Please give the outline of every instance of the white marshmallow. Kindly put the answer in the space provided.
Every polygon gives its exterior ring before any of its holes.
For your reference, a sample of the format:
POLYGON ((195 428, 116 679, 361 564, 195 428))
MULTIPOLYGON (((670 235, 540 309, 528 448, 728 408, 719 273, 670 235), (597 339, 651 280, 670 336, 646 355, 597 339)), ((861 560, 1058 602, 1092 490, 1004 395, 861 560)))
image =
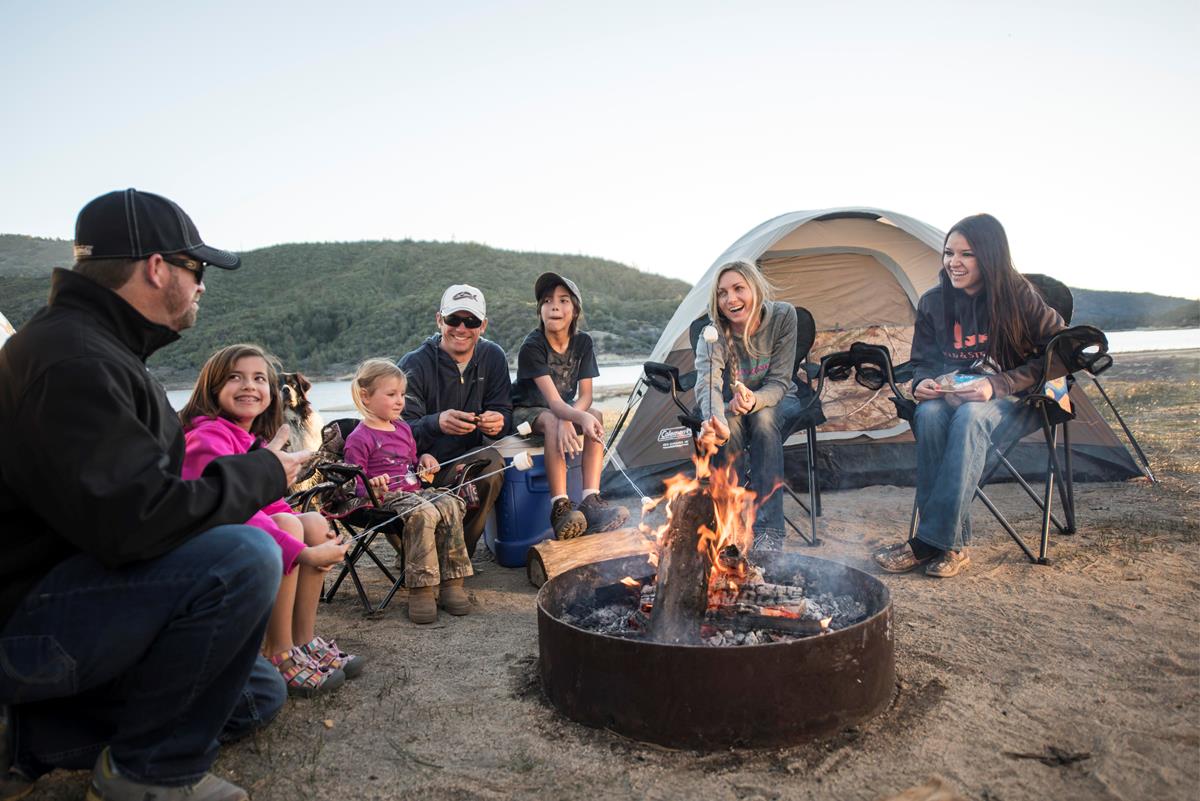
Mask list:
POLYGON ((710 324, 706 326, 702 331, 702 336, 705 342, 711 345, 717 341, 719 336, 716 327, 710 324))
POLYGON ((529 451, 521 451, 514 456, 512 464, 520 471, 526 471, 532 468, 533 464, 533 461, 529 451))
POLYGON ((517 433, 523 436, 528 436, 532 433, 532 429, 531 425, 528 421, 524 421, 518 425, 516 429, 517 433))

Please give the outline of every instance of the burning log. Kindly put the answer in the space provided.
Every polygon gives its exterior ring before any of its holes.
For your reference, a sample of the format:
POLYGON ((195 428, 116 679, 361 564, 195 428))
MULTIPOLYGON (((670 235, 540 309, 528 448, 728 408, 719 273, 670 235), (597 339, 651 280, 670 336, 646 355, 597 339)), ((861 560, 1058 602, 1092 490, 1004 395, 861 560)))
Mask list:
POLYGON ((670 523, 662 541, 655 599, 648 627, 648 637, 658 642, 673 644, 700 644, 700 625, 707 606, 708 581, 711 564, 699 547, 701 528, 712 531, 716 524, 712 500, 705 489, 697 489, 672 499, 670 510, 670 523))
POLYGON ((636 529, 622 529, 616 531, 586 536, 568 540, 546 540, 532 547, 528 554, 527 575, 532 585, 538 588, 549 579, 575 567, 620 557, 654 553, 655 543, 636 529))
MULTIPOLYGON (((761 611, 764 607, 785 610, 790 614, 799 615, 803 614, 806 608, 805 587, 760 582, 719 590, 713 594, 711 600, 716 601, 716 605, 730 612, 739 612, 766 614, 761 611)), ((651 584, 641 588, 641 605, 654 605, 657 594, 655 586, 651 584)))
POLYGON ((829 622, 827 618, 822 620, 799 617, 762 614, 729 613, 725 611, 720 611, 706 618, 705 623, 719 629, 740 633, 756 631, 764 631, 795 636, 809 636, 823 633, 828 630, 829 622))

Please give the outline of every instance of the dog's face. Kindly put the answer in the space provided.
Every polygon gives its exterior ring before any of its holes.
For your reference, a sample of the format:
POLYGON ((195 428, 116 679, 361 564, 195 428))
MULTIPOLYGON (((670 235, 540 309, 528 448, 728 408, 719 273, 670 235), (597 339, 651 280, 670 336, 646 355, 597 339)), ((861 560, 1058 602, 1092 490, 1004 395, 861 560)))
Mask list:
POLYGON ((301 410, 308 406, 307 393, 311 388, 311 383, 302 373, 296 372, 292 373, 284 372, 280 374, 280 393, 282 402, 285 409, 301 410))

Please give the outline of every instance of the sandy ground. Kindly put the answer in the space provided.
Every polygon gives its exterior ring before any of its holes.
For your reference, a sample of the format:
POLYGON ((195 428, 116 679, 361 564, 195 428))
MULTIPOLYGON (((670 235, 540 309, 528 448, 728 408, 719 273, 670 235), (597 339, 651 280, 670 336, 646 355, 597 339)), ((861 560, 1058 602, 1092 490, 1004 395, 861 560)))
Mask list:
MULTIPOLYGON (((215 770, 250 789, 253 798, 480 799, 880 799, 939 775, 963 797, 991 801, 1030 799, 1190 799, 1200 795, 1200 557, 1196 472, 1179 467, 1181 455, 1197 456, 1196 386, 1200 353, 1123 358, 1129 381, 1168 375, 1179 393, 1170 403, 1184 430, 1150 440, 1175 449, 1159 484, 1142 481, 1077 486, 1081 533, 1052 538, 1050 566, 1032 566, 979 504, 971 568, 954 580, 937 580, 918 574, 881 577, 893 593, 898 688, 892 707, 874 720, 829 739, 780 750, 699 753, 648 746, 565 720, 541 696, 534 594, 522 571, 482 560, 469 586, 475 606, 471 615, 420 628, 408 623, 401 595, 380 620, 364 620, 352 592, 344 591, 321 612, 318 628, 373 660, 368 672, 327 699, 290 702, 272 726, 254 738, 224 749, 215 770)), ((912 488, 882 486, 825 494, 820 547, 807 552, 875 573, 868 553, 906 535, 912 488)), ((993 498, 1032 540, 1039 520, 1016 486, 995 486, 993 498)), ((58 772, 39 783, 34 798, 81 798, 87 774, 58 772)), ((1132 415, 1135 431, 1153 433, 1158 414, 1152 402, 1132 415)), ((376 600, 385 592, 380 573, 366 570, 376 600)))

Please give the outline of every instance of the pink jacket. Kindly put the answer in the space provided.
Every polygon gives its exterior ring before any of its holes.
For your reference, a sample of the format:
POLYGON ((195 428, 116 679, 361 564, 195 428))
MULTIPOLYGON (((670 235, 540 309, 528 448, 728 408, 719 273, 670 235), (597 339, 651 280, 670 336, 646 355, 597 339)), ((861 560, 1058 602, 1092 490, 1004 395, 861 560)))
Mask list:
MULTIPOLYGON (((185 435, 186 452, 182 468, 182 479, 191 480, 199 478, 208 464, 218 457, 247 453, 254 444, 256 437, 224 418, 196 417, 191 422, 191 426, 185 435)), ((265 531, 273 537, 281 549, 284 573, 290 572, 294 567, 297 557, 305 548, 304 543, 280 529, 269 516, 281 512, 293 512, 282 498, 271 503, 256 513, 246 522, 265 531)))

